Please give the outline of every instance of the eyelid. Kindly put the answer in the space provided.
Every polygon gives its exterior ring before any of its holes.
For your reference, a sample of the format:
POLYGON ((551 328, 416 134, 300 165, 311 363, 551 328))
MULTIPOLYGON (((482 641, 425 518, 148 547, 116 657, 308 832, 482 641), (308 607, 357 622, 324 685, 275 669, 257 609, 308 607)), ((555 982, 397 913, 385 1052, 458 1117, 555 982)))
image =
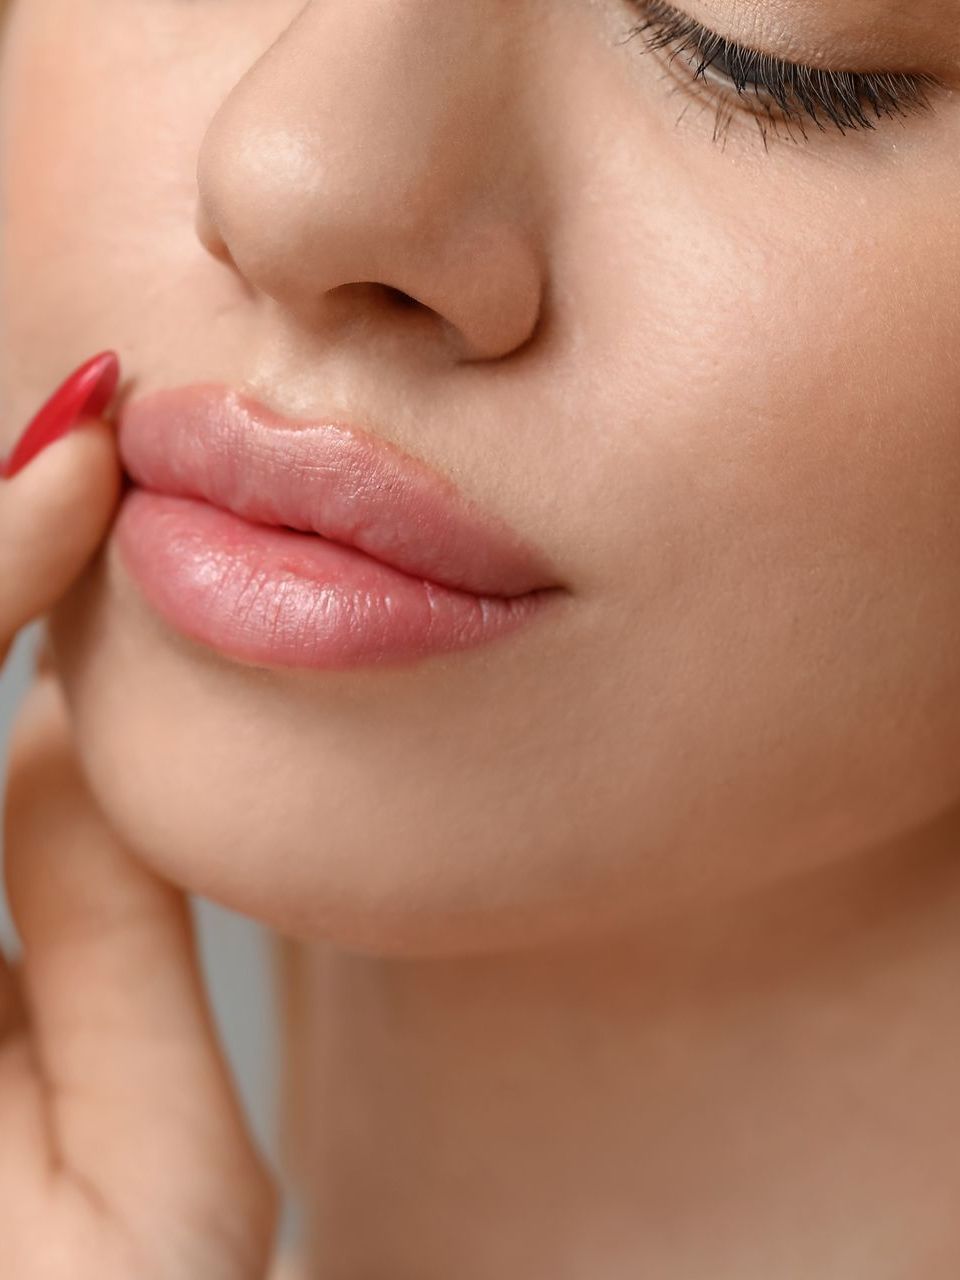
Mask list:
MULTIPOLYGON (((808 23, 803 32, 792 33, 785 18, 774 25, 755 21, 750 23, 752 35, 730 36, 710 27, 705 20, 696 18, 684 8, 672 0, 626 0, 645 17, 649 12, 664 19, 674 18, 696 27, 705 34, 775 61, 825 72, 846 71, 852 74, 878 74, 883 71, 920 74, 917 58, 908 67, 902 43, 882 38, 882 23, 874 24, 881 30, 869 41, 864 33, 847 32, 840 40, 850 56, 829 58, 831 40, 825 32, 812 29, 808 23), (861 64, 837 66, 839 62, 861 64), (764 45, 777 45, 778 51, 764 45)), ((769 5, 780 16, 784 11, 775 0, 759 0, 761 6, 769 5)), ((749 7, 749 0, 742 7, 749 7)))

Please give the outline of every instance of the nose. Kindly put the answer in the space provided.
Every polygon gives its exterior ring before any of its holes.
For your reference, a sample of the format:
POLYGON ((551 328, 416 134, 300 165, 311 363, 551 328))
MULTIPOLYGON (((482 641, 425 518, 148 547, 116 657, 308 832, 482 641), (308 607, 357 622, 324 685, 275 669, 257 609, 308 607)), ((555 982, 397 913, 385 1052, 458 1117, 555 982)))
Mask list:
POLYGON ((233 267, 255 291, 271 297, 300 323, 317 328, 348 308, 369 325, 374 310, 382 323, 409 324, 414 310, 454 344, 460 359, 492 359, 510 354, 528 342, 537 326, 544 286, 532 141, 535 130, 523 128, 525 69, 533 23, 521 21, 526 0, 322 0, 304 5, 278 38, 233 86, 209 124, 198 155, 197 235, 207 250, 233 267))

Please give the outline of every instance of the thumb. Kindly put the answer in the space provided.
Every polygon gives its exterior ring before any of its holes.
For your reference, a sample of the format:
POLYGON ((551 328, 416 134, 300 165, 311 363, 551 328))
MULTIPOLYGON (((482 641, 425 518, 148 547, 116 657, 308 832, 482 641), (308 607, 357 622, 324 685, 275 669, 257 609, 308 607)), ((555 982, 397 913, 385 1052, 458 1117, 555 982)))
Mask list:
POLYGON ((184 1231, 217 1243, 218 1257, 235 1258, 237 1266, 224 1274, 258 1277, 266 1272, 276 1215, 275 1189, 252 1141, 216 1036, 199 969, 188 902, 179 890, 157 878, 120 845, 86 786, 70 744, 66 708, 53 675, 35 681, 16 723, 11 744, 7 797, 6 860, 9 904, 22 942, 21 979, 48 1115, 53 1164, 94 1190, 99 1201, 157 1254, 182 1248, 184 1231))

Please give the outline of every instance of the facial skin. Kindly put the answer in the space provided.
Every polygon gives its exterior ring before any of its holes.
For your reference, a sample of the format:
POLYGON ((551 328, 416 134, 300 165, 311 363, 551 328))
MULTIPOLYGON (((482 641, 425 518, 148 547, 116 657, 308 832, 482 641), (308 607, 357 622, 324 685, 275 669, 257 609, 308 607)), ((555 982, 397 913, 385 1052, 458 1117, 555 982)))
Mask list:
MULTIPOLYGON (((942 76, 932 112, 860 132, 762 140, 746 114, 715 144, 712 108, 625 33, 640 15, 627 0, 181 3, 165 0, 33 0, 12 5, 1 67, 3 432, 10 438, 61 376, 95 350, 117 348, 134 392, 207 379, 245 387, 288 414, 345 415, 428 461, 548 554, 570 596, 556 618, 486 647, 391 669, 331 673, 270 670, 234 663, 167 630, 141 599, 110 544, 55 614, 51 628, 84 766, 106 813, 134 850, 168 878, 287 931, 368 953, 424 955, 493 950, 619 929, 770 886, 892 840, 939 816, 960 797, 960 384, 959 71, 935 5, 900 41, 905 66, 942 76), (387 285, 421 303, 401 307, 387 285)), ((800 5, 778 4, 771 30, 792 30, 839 67, 884 47, 884 7, 800 5)), ((730 36, 758 30, 745 6, 702 0, 693 15, 730 36)))

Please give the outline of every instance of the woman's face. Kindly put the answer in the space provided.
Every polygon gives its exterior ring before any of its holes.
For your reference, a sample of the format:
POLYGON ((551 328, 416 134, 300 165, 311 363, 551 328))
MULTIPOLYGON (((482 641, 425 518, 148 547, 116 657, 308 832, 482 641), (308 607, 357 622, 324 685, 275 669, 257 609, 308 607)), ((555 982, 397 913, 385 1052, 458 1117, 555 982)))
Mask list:
POLYGON ((171 879, 286 930, 363 950, 422 954, 501 947, 612 928, 745 891, 897 836, 939 813, 960 795, 960 12, 955 0, 688 0, 688 16, 739 42, 818 67, 933 75, 928 111, 873 118, 875 129, 781 119, 771 99, 722 87, 722 62, 700 80, 664 5, 645 6, 658 28, 624 39, 645 14, 636 0, 16 0, 1 65, 4 444, 71 367, 102 348, 119 351, 131 397, 194 382, 245 390, 286 415, 356 422, 444 476, 543 555, 558 604, 492 642, 414 658, 326 670, 245 660, 183 634, 153 607, 111 538, 51 621, 83 763, 109 816, 140 855, 171 879))

